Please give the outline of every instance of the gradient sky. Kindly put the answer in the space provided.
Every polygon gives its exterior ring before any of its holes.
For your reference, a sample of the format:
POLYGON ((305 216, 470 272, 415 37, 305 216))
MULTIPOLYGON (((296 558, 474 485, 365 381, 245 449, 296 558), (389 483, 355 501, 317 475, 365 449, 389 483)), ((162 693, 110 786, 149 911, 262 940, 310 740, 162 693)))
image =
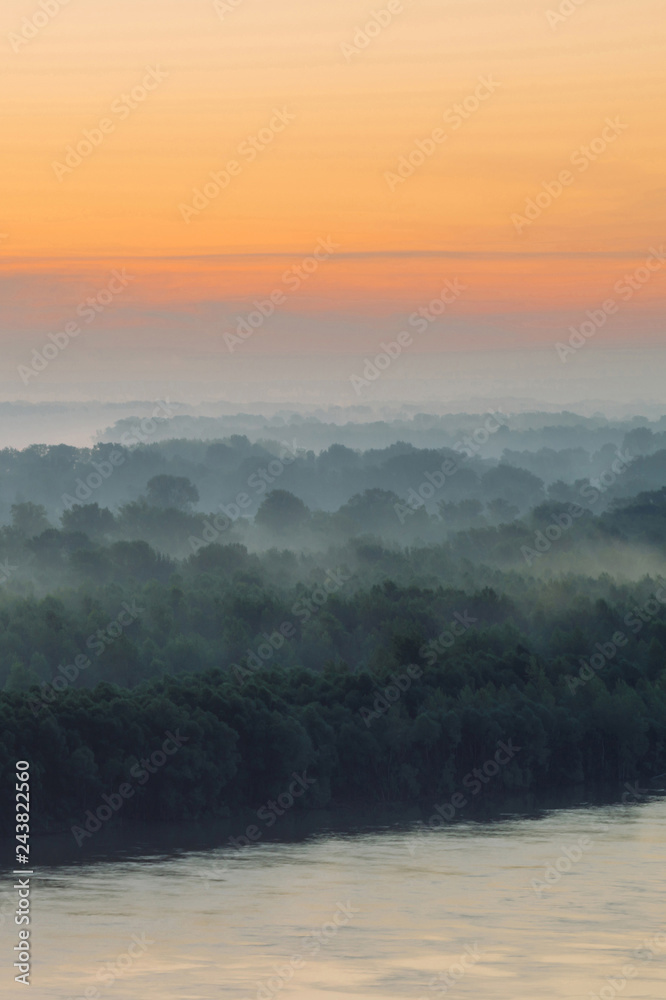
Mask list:
POLYGON ((3 124, 0 217, 1 389, 4 398, 36 398, 47 387, 168 379, 234 381, 253 357, 297 378, 303 357, 325 368, 329 356, 351 372, 406 326, 408 316, 437 296, 447 278, 465 285, 464 294, 408 350, 434 372, 453 356, 471 352, 551 351, 554 377, 564 373, 553 344, 611 296, 621 306, 584 350, 591 352, 661 347, 666 263, 627 302, 619 299, 613 285, 638 267, 666 238, 663 3, 652 0, 585 0, 581 3, 480 0, 394 2, 391 20, 362 48, 350 49, 375 10, 387 10, 388 3, 251 0, 172 0, 69 0, 48 22, 37 0, 4 0, 0 13, 3 124), (115 268, 133 279, 48 368, 25 386, 15 370, 70 320, 86 297, 105 289, 115 268), (276 289, 287 293, 277 312, 232 354, 223 335, 276 289), (338 247, 298 289, 286 287, 284 273, 312 252, 322 238, 338 247), (196 212, 187 212, 195 193, 234 159, 238 165, 225 190, 196 212), (572 179, 528 224, 515 223, 532 200, 565 169, 572 179), (406 180, 395 181, 396 168, 437 128, 444 138, 406 180), (87 132, 102 141, 67 173, 65 154, 87 132), (124 102, 151 69, 164 77, 133 109, 124 102), (261 134, 272 140, 250 160, 246 139, 261 134), (266 133, 277 110, 294 118, 280 132, 266 133), (494 82, 476 103, 472 96, 482 80, 494 82), (452 109, 467 100, 465 121, 452 109))

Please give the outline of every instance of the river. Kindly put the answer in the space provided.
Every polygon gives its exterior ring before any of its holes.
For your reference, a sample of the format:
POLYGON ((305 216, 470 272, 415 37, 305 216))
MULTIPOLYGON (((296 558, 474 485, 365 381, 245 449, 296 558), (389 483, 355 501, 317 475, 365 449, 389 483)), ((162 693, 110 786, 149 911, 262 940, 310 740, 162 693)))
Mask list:
MULTIPOLYGON (((72 854, 36 868, 31 899, 33 956, 32 998, 135 1000, 242 1000, 321 1000, 459 997, 480 1000, 590 1000, 590 996, 661 999, 666 995, 666 903, 664 897, 666 798, 654 798, 632 805, 585 806, 483 823, 463 822, 433 830, 411 825, 351 831, 321 831, 299 840, 259 842, 247 848, 183 846, 178 829, 164 828, 156 843, 143 842, 75 859, 72 854)), ((16 930, 6 912, 12 883, 3 877, 2 967, 7 969, 16 930)), ((7 973, 2 995, 22 995, 7 973)))

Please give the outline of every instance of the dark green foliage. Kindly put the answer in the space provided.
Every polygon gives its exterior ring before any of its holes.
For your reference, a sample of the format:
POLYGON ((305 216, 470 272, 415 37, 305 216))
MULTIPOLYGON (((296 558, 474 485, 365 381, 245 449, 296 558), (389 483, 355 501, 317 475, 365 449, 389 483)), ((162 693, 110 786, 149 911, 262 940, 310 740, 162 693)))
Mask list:
MULTIPOLYGON (((136 782, 136 793, 122 808, 126 818, 193 818, 258 807, 287 788, 294 772, 317 779, 303 805, 437 801, 460 790, 466 775, 493 758, 500 740, 522 748, 493 780, 490 796, 505 789, 546 790, 582 782, 622 784, 666 773, 666 586, 657 574, 666 563, 665 440, 632 430, 626 437, 645 450, 610 487, 585 478, 611 468, 616 441, 595 438, 598 452, 577 451, 575 429, 567 424, 542 436, 570 450, 507 451, 503 460, 461 456, 452 434, 440 449, 420 450, 403 441, 365 454, 337 444, 321 454, 288 452, 235 435, 222 442, 166 442, 135 449, 103 444, 91 450, 46 447, 0 453, 0 495, 5 526, 0 528, 0 815, 9 818, 14 764, 23 757, 32 763, 34 823, 44 826, 78 822, 127 780, 136 782), (168 732, 180 734, 184 744, 143 784, 141 761, 160 749, 168 732), (24 479, 37 483, 32 502, 22 502, 24 479), (63 503, 72 494, 96 496, 89 504, 63 503), (91 468, 105 469, 102 485, 91 486, 91 468), (439 486, 441 463, 453 470, 439 486)), ((516 444, 533 446, 527 429, 516 444)))
POLYGON ((309 510, 301 500, 286 490, 277 489, 270 492, 258 509, 255 520, 256 524, 278 535, 285 532, 295 532, 306 524, 310 516, 309 510))
POLYGON ((314 564, 288 553, 252 556, 240 545, 203 549, 173 575, 174 565, 162 568, 135 542, 100 551, 124 581, 38 599, 5 595, 0 599, 0 663, 5 691, 0 697, 0 806, 7 817, 14 761, 25 757, 33 763, 33 811, 37 824, 77 822, 130 777, 142 758, 159 749, 168 730, 188 737, 184 745, 122 808, 126 818, 185 818, 255 807, 285 789, 295 771, 317 779, 307 805, 361 802, 437 801, 459 789, 463 777, 493 757, 499 739, 523 748, 493 782, 493 788, 548 789, 583 781, 617 783, 666 772, 666 625, 647 602, 660 586, 648 579, 634 586, 574 579, 522 588, 519 581, 504 581, 513 598, 490 586, 471 590, 416 583, 418 572, 429 571, 425 551, 401 553, 414 582, 370 581, 392 556, 377 545, 377 558, 366 570, 363 552, 356 570, 321 602, 308 603, 326 577, 314 564), (585 683, 579 679, 580 665, 621 630, 626 640, 585 683), (287 622, 294 633, 255 671, 250 656, 287 622), (461 620, 467 623, 453 643, 433 644, 461 620), (83 652, 91 664, 73 677, 70 667, 83 652), (118 628, 123 606, 131 611, 129 622, 118 628), (417 664, 421 676, 407 677, 408 665, 417 664), (144 583, 142 566, 153 566, 144 583))
POLYGON ((199 492, 187 477, 178 477, 166 474, 161 474, 151 478, 148 482, 146 489, 146 498, 149 505, 166 509, 187 510, 199 501, 199 492))

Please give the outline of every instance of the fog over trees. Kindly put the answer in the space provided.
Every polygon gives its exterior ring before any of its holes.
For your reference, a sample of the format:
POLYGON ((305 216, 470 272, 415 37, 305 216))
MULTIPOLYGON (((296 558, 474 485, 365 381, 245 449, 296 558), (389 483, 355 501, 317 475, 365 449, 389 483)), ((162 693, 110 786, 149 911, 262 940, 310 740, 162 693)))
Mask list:
POLYGON ((171 765, 126 808, 127 817, 170 818, 228 813, 274 793, 283 774, 302 768, 315 778, 314 804, 417 801, 450 792, 475 763, 488 757, 500 738, 522 748, 502 772, 498 788, 562 788, 573 783, 602 786, 666 772, 666 429, 653 425, 536 414, 507 417, 496 413, 414 419, 393 442, 366 446, 392 429, 387 425, 346 425, 341 441, 311 447, 317 425, 311 421, 302 444, 294 425, 275 439, 236 433, 218 439, 179 437, 122 443, 128 427, 90 448, 38 445, 0 451, 0 767, 7 771, 30 749, 35 760, 34 791, 45 824, 66 824, 94 797, 121 781, 166 729, 178 729, 188 740, 171 765), (423 431, 427 444, 403 439, 423 431))

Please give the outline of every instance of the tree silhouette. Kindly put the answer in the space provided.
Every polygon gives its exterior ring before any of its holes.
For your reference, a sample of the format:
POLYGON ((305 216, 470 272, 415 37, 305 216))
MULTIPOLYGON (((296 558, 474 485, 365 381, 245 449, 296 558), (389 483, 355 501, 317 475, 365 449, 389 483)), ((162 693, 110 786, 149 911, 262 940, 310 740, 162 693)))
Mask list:
POLYGON ((11 510, 13 527, 27 538, 31 538, 42 533, 50 528, 44 505, 24 502, 12 505, 11 510))
POLYGON ((166 474, 161 474, 153 477, 148 481, 146 491, 146 499, 150 505, 163 508, 172 508, 183 511, 189 510, 200 499, 198 490, 187 477, 179 477, 166 474))
POLYGON ((279 533, 293 531, 303 527, 309 521, 311 514, 303 501, 288 491, 282 490, 273 490, 264 500, 258 510, 255 519, 256 524, 264 527, 273 532, 279 533))

